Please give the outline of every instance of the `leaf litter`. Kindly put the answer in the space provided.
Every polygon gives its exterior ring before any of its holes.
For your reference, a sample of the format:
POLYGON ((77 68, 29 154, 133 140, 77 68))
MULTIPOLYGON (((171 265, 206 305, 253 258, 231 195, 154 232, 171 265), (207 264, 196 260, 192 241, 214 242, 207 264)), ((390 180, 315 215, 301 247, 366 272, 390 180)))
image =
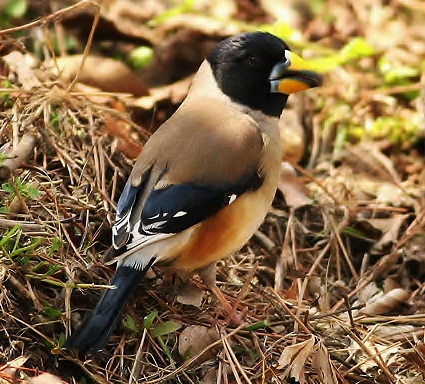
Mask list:
MULTIPOLYGON (((86 71, 80 81, 62 79, 51 69, 56 57, 48 40, 43 38, 44 60, 25 51, 16 39, 1 32, 1 57, 0 196, 0 307, 0 383, 43 381, 75 383, 95 382, 192 383, 313 383, 417 383, 424 381, 424 296, 425 292, 424 193, 424 88, 418 76, 423 71, 425 50, 422 7, 417 2, 366 0, 354 3, 323 1, 314 12, 290 5, 273 8, 266 2, 254 6, 238 0, 221 9, 198 2, 193 10, 188 2, 170 9, 160 1, 142 10, 130 2, 127 8, 115 2, 103 7, 84 0, 26 25, 18 25, 19 31, 52 33, 50 21, 56 21, 56 31, 79 22, 79 39, 89 41, 88 47, 127 50, 131 44, 151 45, 154 59, 137 82, 150 93, 142 97, 123 89, 102 89, 102 83, 89 81, 94 69, 86 71), (191 283, 203 289, 200 306, 180 303, 174 282, 161 270, 150 272, 138 295, 127 305, 123 323, 116 329, 105 351, 87 358, 60 350, 67 334, 94 306, 101 290, 106 287, 113 270, 101 264, 101 256, 109 245, 116 201, 136 157, 150 133, 172 113, 186 94, 191 75, 208 49, 224 36, 252 28, 256 23, 290 40, 291 45, 328 69, 324 86, 289 102, 287 125, 282 127, 282 136, 292 140, 285 150, 281 186, 268 217, 245 248, 217 264, 218 287, 245 323, 236 329, 228 325, 221 306, 196 276, 191 283), (189 65, 167 70, 175 60, 187 59, 179 48, 184 45, 196 50, 189 65), (99 30, 106 24, 112 36, 89 35, 96 14, 99 30), (294 15, 287 25, 272 22, 283 15, 294 15), (165 81, 158 76, 158 67, 163 71, 165 81), (232 18, 226 24, 220 17, 232 18)), ((89 52, 89 61, 98 56, 89 52)), ((77 65, 72 74, 81 73, 77 65)))

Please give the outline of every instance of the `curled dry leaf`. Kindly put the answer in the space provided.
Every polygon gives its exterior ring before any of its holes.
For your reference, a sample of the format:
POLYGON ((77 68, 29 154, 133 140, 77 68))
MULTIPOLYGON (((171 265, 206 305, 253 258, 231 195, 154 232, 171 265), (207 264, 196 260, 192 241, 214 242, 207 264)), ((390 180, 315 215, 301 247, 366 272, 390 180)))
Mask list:
POLYGON ((83 55, 68 56, 70 57, 57 58, 51 66, 59 70, 58 76, 62 79, 71 82, 78 75, 78 81, 85 84, 98 88, 104 91, 117 93, 129 93, 136 96, 143 96, 149 93, 148 89, 139 75, 134 72, 123 63, 113 59, 96 56, 90 56, 86 57, 83 63, 83 55), (82 62, 84 66, 80 69, 82 62))
POLYGON ((3 182, 7 180, 12 176, 14 171, 24 163, 30 155, 34 148, 36 143, 36 139, 34 135, 30 133, 25 133, 16 147, 11 151, 7 153, 1 153, 6 158, 2 162, 0 166, 0 182, 3 182))
POLYGON ((361 304, 365 304, 374 297, 374 296, 379 294, 380 290, 376 283, 375 282, 371 282, 363 286, 359 291, 357 295, 358 300, 361 304))
POLYGON ((279 375, 282 379, 288 377, 294 378, 297 382, 304 382, 304 374, 306 362, 313 352, 314 348, 315 341, 315 337, 313 335, 305 341, 286 347, 284 350, 278 360, 278 369, 284 369, 283 375, 279 375))
POLYGON ((381 342, 370 335, 368 339, 362 341, 361 346, 357 341, 351 340, 351 344, 347 349, 354 361, 358 364, 359 368, 365 372, 375 373, 380 361, 381 367, 384 363, 388 367, 399 355, 399 345, 396 343, 390 346, 385 341, 381 342))
POLYGON ((403 224, 409 216, 408 214, 399 214, 389 218, 370 219, 369 222, 376 228, 382 231, 383 235, 384 234, 378 242, 374 244, 372 250, 377 251, 382 251, 387 245, 391 245, 395 243, 399 237, 400 229, 403 224))
POLYGON ((41 84, 35 73, 31 67, 29 61, 33 60, 30 55, 24 55, 22 52, 14 51, 3 57, 3 59, 11 70, 16 73, 23 90, 28 91, 41 86, 41 84))
POLYGON ((151 88, 149 95, 140 97, 134 100, 130 105, 134 108, 138 108, 142 110, 150 110, 154 108, 158 104, 165 101, 170 101, 172 104, 177 105, 183 101, 187 94, 191 84, 192 76, 188 77, 168 85, 151 88))
POLYGON ((305 141, 306 141, 304 129, 300 121, 299 114, 293 109, 285 109, 282 113, 279 122, 279 126, 282 149, 283 160, 287 159, 292 162, 296 163, 300 161, 304 153, 305 147, 305 141))
POLYGON ((113 136, 116 141, 116 149, 119 153, 123 153, 127 157, 133 159, 137 158, 142 149, 142 145, 131 138, 128 125, 126 122, 110 117, 106 117, 104 125, 102 127, 109 135, 113 136))
POLYGON ((20 368, 25 364, 28 359, 28 357, 24 356, 19 356, 13 360, 1 366, 0 367, 0 373, 6 375, 11 375, 15 374, 16 370, 20 368))
POLYGON ((321 383, 326 384, 336 384, 338 383, 335 372, 332 367, 328 351, 322 342, 318 341, 315 352, 313 355, 313 366, 316 370, 318 376, 321 383))
MULTIPOLYGON (((221 338, 219 332, 216 328, 208 328, 204 326, 193 325, 186 328, 180 333, 178 349, 180 356, 187 358, 193 357, 221 338)), ((216 352, 214 348, 208 349, 196 360, 198 364, 215 356, 216 352)))
POLYGON ((322 342, 313 335, 305 341, 285 348, 278 361, 279 364, 278 369, 285 369, 284 373, 279 377, 284 378, 290 377, 301 383, 305 382, 303 374, 307 360, 310 356, 312 359, 312 364, 316 371, 320 383, 327 384, 337 384, 336 375, 332 367, 328 351, 322 342))
POLYGON ((392 270, 398 261, 400 257, 399 253, 397 252, 393 252, 387 255, 386 255, 379 260, 374 267, 371 274, 370 279, 374 281, 381 280, 385 279, 392 270))
POLYGON ((280 181, 279 179, 278 189, 281 191, 285 198, 286 204, 291 207, 296 209, 302 206, 311 204, 312 200, 308 196, 309 192, 307 188, 300 180, 296 174, 295 171, 289 163, 283 161, 281 168, 280 181))
POLYGON ((199 308, 202 303, 203 294, 203 290, 198 287, 189 281, 185 282, 179 287, 177 296, 176 298, 179 303, 187 305, 191 305, 199 308))
POLYGON ((397 288, 392 290, 387 293, 382 293, 375 296, 368 302, 364 308, 360 309, 359 314, 370 315, 368 316, 376 315, 380 315, 388 313, 398 307, 401 303, 405 303, 410 297, 409 293, 405 289, 397 288))

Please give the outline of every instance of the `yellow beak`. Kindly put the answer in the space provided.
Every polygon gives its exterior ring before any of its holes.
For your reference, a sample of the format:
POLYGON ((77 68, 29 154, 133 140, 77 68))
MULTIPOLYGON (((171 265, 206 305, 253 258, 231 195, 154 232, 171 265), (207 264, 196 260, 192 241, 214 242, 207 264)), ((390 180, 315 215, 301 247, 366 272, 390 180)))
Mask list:
POLYGON ((309 68, 309 63, 291 51, 285 50, 285 57, 273 67, 269 77, 272 93, 282 93, 287 95, 305 90, 309 88, 320 86, 322 83, 322 77, 309 68))

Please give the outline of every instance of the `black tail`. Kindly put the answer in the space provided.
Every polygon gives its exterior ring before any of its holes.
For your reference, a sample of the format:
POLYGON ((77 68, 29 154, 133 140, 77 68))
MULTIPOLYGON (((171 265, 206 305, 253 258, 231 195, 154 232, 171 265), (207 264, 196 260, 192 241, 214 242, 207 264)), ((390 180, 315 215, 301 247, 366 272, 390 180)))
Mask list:
POLYGON ((154 260, 153 258, 148 266, 142 270, 135 269, 130 267, 122 266, 118 267, 109 284, 116 286, 116 289, 107 289, 103 294, 94 310, 92 315, 87 319, 84 322, 66 341, 63 347, 65 349, 76 349, 85 352, 86 354, 98 352, 104 347, 111 333, 118 323, 123 308, 133 291, 137 286, 154 260))

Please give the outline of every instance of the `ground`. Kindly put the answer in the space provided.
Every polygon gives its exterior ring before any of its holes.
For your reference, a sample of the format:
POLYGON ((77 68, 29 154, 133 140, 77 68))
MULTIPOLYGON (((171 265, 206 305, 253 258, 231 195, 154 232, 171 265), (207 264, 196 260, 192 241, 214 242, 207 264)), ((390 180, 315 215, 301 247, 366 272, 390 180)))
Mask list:
POLYGON ((0 6, 0 144, 0 309, 0 383, 40 382, 91 383, 424 383, 425 223, 425 83, 420 79, 425 63, 425 8, 420 0, 305 1, 271 2, 266 0, 164 1, 61 2, 10 0, 0 6), (242 250, 217 264, 217 284, 236 313, 245 320, 240 327, 232 325, 222 307, 197 276, 191 280, 202 292, 200 306, 181 304, 177 280, 158 269, 151 271, 127 306, 123 318, 104 351, 88 357, 61 350, 66 334, 94 307, 114 270, 100 261, 108 246, 117 200, 136 157, 151 133, 172 114, 187 93, 191 77, 215 42, 234 33, 256 29, 267 30, 284 39, 294 51, 307 58, 324 76, 323 86, 292 98, 281 119, 283 152, 281 182, 272 208, 260 229, 242 250))

